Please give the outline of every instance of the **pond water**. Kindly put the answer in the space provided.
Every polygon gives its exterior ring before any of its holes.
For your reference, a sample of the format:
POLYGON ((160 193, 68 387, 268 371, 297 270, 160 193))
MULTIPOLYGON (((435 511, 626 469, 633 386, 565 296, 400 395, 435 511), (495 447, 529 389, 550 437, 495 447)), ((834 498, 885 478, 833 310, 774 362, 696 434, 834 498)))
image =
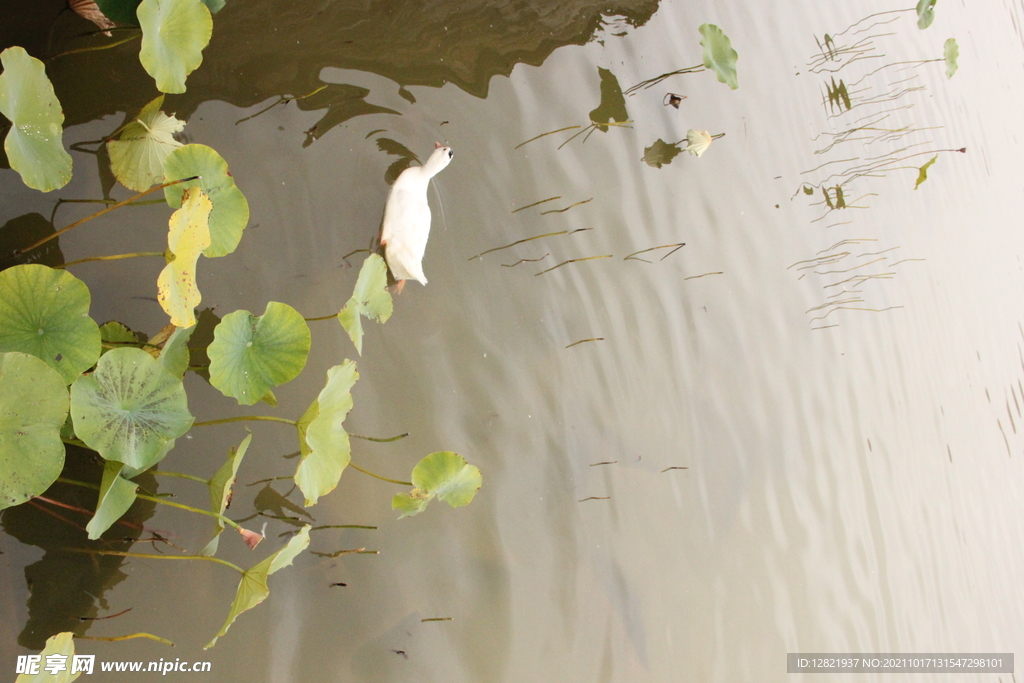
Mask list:
MULTIPOLYGON (((148 631, 177 643, 79 641, 78 650, 105 660, 209 660, 217 681, 786 680, 786 652, 1024 652, 1022 477, 1024 473, 1024 240, 1013 204, 1021 198, 1021 143, 1015 126, 1023 99, 1021 3, 938 3, 934 25, 921 32, 913 11, 864 18, 896 8, 877 1, 757 3, 675 1, 548 10, 544 3, 389 4, 388 8, 321 3, 314 18, 284 2, 230 3, 215 19, 215 38, 184 94, 164 106, 187 120, 186 137, 219 150, 251 205, 252 219, 237 253, 198 269, 204 308, 262 312, 268 300, 287 302, 307 316, 331 315, 348 299, 363 255, 380 223, 394 151, 402 145, 424 161, 436 140, 454 148, 454 160, 431 184, 432 231, 424 265, 429 284, 408 283, 386 325, 369 324, 361 358, 335 321, 315 322, 308 370, 277 391, 278 407, 240 408, 192 373, 185 379, 198 420, 250 414, 298 417, 320 389, 327 368, 354 357, 361 372, 346 427, 354 434, 409 437, 389 444, 354 441, 353 460, 397 479, 430 451, 454 450, 482 469, 485 484, 468 508, 439 505, 397 522, 389 500, 400 488, 348 470, 337 490, 302 515, 315 523, 377 526, 315 532, 311 549, 324 554, 361 547, 379 554, 304 555, 270 579, 271 596, 205 653, 201 648, 223 623, 238 577, 216 564, 118 560, 118 580, 98 588, 72 582, 55 592, 25 576, 45 551, 4 523, 1 662, 38 648, 47 619, 29 613, 73 603, 84 614, 131 613, 78 630, 94 637, 148 631), (610 82, 627 87, 701 61, 699 25, 720 25, 738 52, 739 89, 732 91, 710 72, 675 76, 617 100, 610 82), (690 127, 724 134, 699 158, 681 153, 659 167, 644 162, 646 148, 682 140, 690 127), (571 137, 624 103, 629 123, 571 137), (941 59, 947 37, 959 43, 960 71, 948 80, 941 59), (327 83, 327 91, 259 113, 282 95, 304 95, 327 83), (668 92, 684 96, 677 109, 663 104, 668 92), (917 169, 938 154, 919 188, 917 169), (846 85, 851 108, 829 92, 846 85)), ((69 117, 66 143, 103 138, 152 97, 151 86, 126 49, 121 55, 91 53, 49 67, 69 117)), ((153 298, 159 258, 74 266, 93 291, 92 316, 155 333, 167 320, 153 298)), ((229 514, 296 516, 257 481, 294 472, 294 434, 286 425, 247 423, 254 435, 229 514)), ((166 206, 123 210, 60 239, 64 258, 161 248, 166 206)), ((55 198, 100 197, 103 189, 90 157, 76 153, 73 183, 49 196, 25 189, 14 171, 1 170, 0 224, 32 212, 50 216, 55 198)), ((195 428, 163 465, 208 477, 245 434, 245 424, 195 428)), ((206 543, 210 524, 162 508, 145 522, 191 551, 206 543)), ((266 516, 268 540, 252 553, 225 537, 220 555, 248 567, 295 526, 266 516)), ((160 478, 178 502, 205 506, 205 488, 160 478)), ((89 204, 58 209, 57 226, 89 213, 89 204)), ((302 496, 280 480, 271 486, 300 505, 302 496)), ((975 674, 955 680, 1010 680, 1007 674, 975 674)))

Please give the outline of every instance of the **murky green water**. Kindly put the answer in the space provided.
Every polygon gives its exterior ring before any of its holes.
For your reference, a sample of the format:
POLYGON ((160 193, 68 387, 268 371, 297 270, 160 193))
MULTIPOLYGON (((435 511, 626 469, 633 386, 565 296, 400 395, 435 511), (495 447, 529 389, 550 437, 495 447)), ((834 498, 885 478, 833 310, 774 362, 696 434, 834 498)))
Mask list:
MULTIPOLYGON (((883 3, 641 3, 596 9, 513 4, 322 3, 315 7, 264 1, 230 4, 215 18, 215 37, 184 96, 168 98, 165 108, 188 120, 187 139, 217 148, 250 202, 253 218, 237 253, 199 272, 204 308, 262 311, 267 300, 286 301, 309 317, 337 312, 356 280, 342 256, 369 245, 381 220, 393 140, 425 160, 436 139, 454 148, 456 157, 431 186, 434 226, 425 261, 428 287, 409 282, 386 326, 369 325, 348 429, 366 435, 410 434, 395 444, 354 443, 355 462, 400 477, 427 452, 453 449, 484 470, 485 486, 467 509, 436 508, 399 523, 389 505, 396 488, 349 470, 336 492, 308 511, 318 524, 366 524, 379 529, 317 532, 313 551, 365 548, 380 554, 306 555, 272 578, 269 601, 241 617, 212 651, 200 650, 222 622, 238 579, 215 565, 130 560, 115 586, 72 585, 47 599, 45 583, 24 574, 43 554, 4 516, 1 662, 11 662, 41 637, 42 601, 126 616, 91 623, 88 636, 150 631, 178 644, 78 642, 101 660, 210 659, 217 681, 784 680, 786 652, 1024 652, 1020 499, 1024 448, 1022 241, 1016 213, 1022 167, 1016 121, 1022 100, 1021 3, 938 4, 933 27, 919 32, 912 12, 860 19, 893 8, 883 3), (674 77, 624 99, 630 123, 569 140, 576 128, 518 145, 547 131, 590 124, 606 69, 622 87, 701 62, 698 25, 721 25, 739 53, 739 90, 731 91, 709 72, 674 77), (700 159, 681 154, 659 169, 644 163, 645 147, 683 139, 690 127, 724 134, 700 159), (940 59, 949 36, 959 41, 960 71, 948 81, 940 59), (249 118, 282 96, 304 95, 327 83, 327 90, 249 118), (833 82, 846 84, 852 108, 828 99, 833 82), (941 149, 941 153, 917 190, 918 169, 941 149), (548 233, 559 233, 473 258, 487 250, 548 233), (839 48, 824 57, 819 43, 827 32, 839 48), (677 109, 662 104, 668 92, 686 96, 677 109)), ((66 142, 100 139, 155 94, 126 51, 65 57, 48 67, 70 117, 66 142)), ((279 407, 243 410, 192 374, 185 380, 199 420, 258 412, 296 418, 320 389, 326 370, 355 352, 336 322, 316 322, 308 370, 278 391, 279 407)), ((166 323, 152 291, 158 259, 76 266, 94 293, 93 316, 154 332, 166 323)), ((128 211, 60 239, 65 258, 159 248, 166 207, 128 211)), ((49 217, 56 198, 98 197, 102 190, 91 156, 75 154, 76 178, 63 191, 45 196, 24 188, 13 171, 0 171, 0 224, 32 212, 49 217)), ((243 483, 294 472, 294 435, 282 425, 252 424, 254 440, 239 477, 243 483)), ((232 425, 195 431, 164 461, 169 469, 211 473, 245 429, 232 425)), ((189 550, 205 544, 209 526, 163 508, 146 522, 189 550)), ((273 508, 259 485, 237 490, 230 512, 237 519, 273 508)), ((205 505, 205 490, 160 480, 182 502, 205 505)), ((225 540, 223 556, 248 567, 253 554, 225 540)), ((58 227, 91 210, 71 204, 57 210, 58 227)), ((63 15, 54 41, 87 30, 63 15)), ((294 527, 270 518, 267 546, 294 527)), ((52 572, 91 571, 51 560, 52 572)), ((955 680, 1009 680, 981 674, 955 680)))

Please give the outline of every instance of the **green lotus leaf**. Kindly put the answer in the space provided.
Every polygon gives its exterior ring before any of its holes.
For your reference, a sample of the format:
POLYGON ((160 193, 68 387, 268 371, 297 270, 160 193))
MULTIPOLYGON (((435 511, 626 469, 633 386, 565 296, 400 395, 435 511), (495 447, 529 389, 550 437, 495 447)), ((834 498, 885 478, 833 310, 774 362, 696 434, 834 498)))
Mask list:
POLYGON ((240 582, 228 616, 220 631, 216 635, 203 649, 208 649, 214 646, 219 637, 224 636, 236 618, 242 613, 256 606, 268 597, 270 593, 267 582, 268 576, 291 564, 294 558, 309 545, 309 537, 310 525, 306 525, 294 535, 284 547, 251 568, 245 571, 240 582))
POLYGON ((45 647, 40 653, 39 674, 20 674, 17 678, 15 683, 70 683, 79 678, 82 672, 78 671, 71 674, 73 658, 75 651, 73 639, 74 634, 70 631, 56 634, 47 639, 45 647), (46 665, 50 656, 56 656, 60 662, 66 663, 66 669, 50 674, 46 669, 46 665))
POLYGON ((181 379, 187 370, 190 362, 190 353, 187 344, 196 327, 192 326, 185 328, 177 327, 164 344, 158 359, 161 365, 174 376, 181 379))
POLYGON ((136 26, 140 23, 137 16, 137 9, 141 0, 96 0, 97 5, 104 15, 111 20, 118 23, 136 26))
POLYGON ((42 62, 32 57, 22 47, 8 47, 0 55, 3 72, 0 76, 0 112, 12 122, 4 147, 10 167, 18 172, 27 186, 45 193, 60 188, 69 183, 72 173, 72 159, 63 146, 62 139, 64 116, 42 62))
MULTIPOLYGON (((239 466, 248 448, 253 435, 249 432, 237 448, 231 448, 227 459, 208 482, 211 504, 211 511, 223 515, 230 502, 239 466)), ((219 543, 219 537, 225 527, 223 522, 219 518, 214 518, 215 528, 214 536, 209 542, 198 554, 206 556, 212 556, 216 553, 219 543)))
POLYGON ((160 95, 144 107, 135 119, 123 128, 117 140, 107 141, 107 147, 111 162, 111 170, 122 185, 137 192, 143 192, 164 179, 164 160, 173 150, 182 146, 172 135, 183 130, 185 123, 160 111, 165 95, 160 95))
POLYGON ((68 395, 65 382, 58 373, 37 357, 25 353, 9 352, 0 354, 0 430, 0 509, 20 504, 45 491, 59 476, 64 465, 65 449, 61 439, 61 430, 68 414, 68 395))
POLYGON ((958 69, 958 61, 959 53, 957 41, 953 38, 948 38, 944 44, 944 57, 946 65, 946 71, 947 79, 951 79, 958 69))
POLYGON ((645 148, 645 152, 642 160, 650 166, 660 169, 663 165, 670 164, 675 157, 682 151, 678 144, 668 143, 659 138, 649 147, 645 148))
POLYGON ((112 461, 107 461, 104 467, 96 510, 86 528, 89 540, 96 540, 127 511, 135 501, 138 485, 120 476, 124 467, 123 463, 112 461))
POLYGON ((919 0, 916 8, 916 12, 918 16, 918 20, 917 24, 919 29, 923 30, 929 27, 932 23, 934 19, 934 6, 938 0, 919 0))
MULTIPOLYGON (((109 321, 99 326, 102 344, 136 344, 146 341, 145 335, 132 330, 122 323, 115 321, 109 321)), ((111 348, 101 347, 101 353, 106 353, 111 348)))
POLYGON ((361 316, 365 316, 382 324, 388 320, 393 311, 393 300, 387 289, 387 267, 383 258, 377 254, 371 254, 363 263, 352 296, 338 314, 339 321, 350 337, 360 355, 363 335, 361 316))
POLYGON ((415 488, 411 492, 398 494, 392 500, 393 509, 401 510, 400 518, 415 515, 422 511, 433 497, 443 500, 453 507, 461 507, 469 504, 482 484, 482 478, 479 468, 469 464, 455 452, 443 451, 433 453, 422 459, 414 468, 412 474, 412 482, 415 488))
POLYGON ((158 90, 165 93, 184 93, 186 76, 202 64, 202 51, 210 41, 213 25, 210 9, 200 0, 142 0, 137 9, 137 18, 143 32, 140 54, 140 61, 148 73, 155 79, 158 90))
POLYGON ((213 204, 210 220, 211 245, 204 250, 203 255, 207 257, 217 257, 227 255, 235 250, 249 219, 249 207, 247 201, 229 173, 226 161, 213 149, 204 145, 189 144, 175 150, 164 160, 164 173, 166 181, 178 180, 199 175, 198 179, 170 186, 164 189, 165 198, 169 206, 175 209, 181 207, 184 190, 192 186, 200 187, 213 204))
POLYGON ((927 180, 927 170, 938 160, 938 155, 935 155, 921 167, 919 169, 919 174, 915 183, 914 189, 916 190, 921 184, 927 180))
POLYGON ((123 463, 136 472, 147 469, 166 456, 168 443, 185 434, 195 420, 188 410, 186 393, 181 381, 166 370, 149 354, 137 348, 120 348, 103 355, 93 373, 81 376, 71 387, 71 410, 75 431, 80 439, 107 459, 123 463))
POLYGON ((241 310, 226 315, 214 331, 214 339, 207 351, 210 361, 210 381, 221 393, 236 399, 241 405, 254 405, 273 387, 286 383, 298 375, 305 365, 311 344, 310 331, 301 314, 287 304, 270 301, 263 316, 257 317, 247 311, 241 310))
POLYGON ((202 0, 212 14, 215 14, 221 10, 226 4, 226 0, 202 0))
POLYGON ((191 188, 186 191, 182 207, 173 213, 169 221, 168 246, 173 257, 159 274, 157 281, 158 291, 157 298, 164 311, 169 315, 171 324, 180 327, 193 327, 197 321, 193 310, 202 302, 196 279, 197 262, 203 250, 210 245, 209 216, 213 206, 207 196, 198 188, 191 188))
POLYGON ((353 405, 351 389, 358 378, 355 362, 347 360, 342 364, 328 369, 326 385, 300 421, 300 450, 301 458, 294 479, 305 497, 305 506, 315 505, 320 497, 334 490, 350 461, 351 453, 349 436, 342 425, 353 405))
POLYGON ((88 315, 91 299, 89 291, 84 283, 65 271, 34 264, 26 264, 12 267, 0 272, 0 352, 15 351, 31 354, 41 359, 61 374, 66 384, 70 384, 84 371, 92 367, 100 356, 101 345, 99 328, 88 315))
POLYGON ((732 89, 738 89, 738 76, 736 70, 736 64, 739 54, 732 48, 730 40, 718 26, 711 24, 703 24, 698 28, 703 37, 700 43, 703 47, 703 63, 705 68, 712 69, 716 74, 719 81, 726 84, 732 89))

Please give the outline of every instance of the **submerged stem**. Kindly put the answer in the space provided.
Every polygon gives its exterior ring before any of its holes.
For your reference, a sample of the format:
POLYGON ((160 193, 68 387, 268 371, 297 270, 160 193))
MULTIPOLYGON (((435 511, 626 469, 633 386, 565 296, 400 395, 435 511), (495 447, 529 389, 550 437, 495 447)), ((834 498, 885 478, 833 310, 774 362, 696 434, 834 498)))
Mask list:
POLYGON ((251 416, 241 416, 198 422, 194 422, 192 426, 205 426, 235 422, 248 421, 271 421, 287 423, 293 426, 297 426, 297 421, 279 417, 271 416, 264 416, 255 415, 251 416))
POLYGON ((413 486, 413 483, 389 478, 379 475, 358 466, 350 461, 349 466, 369 476, 391 483, 408 486, 413 486))
POLYGON ((151 473, 155 475, 173 477, 191 480, 208 485, 209 485, 209 480, 197 476, 184 473, 173 472, 169 471, 151 470, 151 473))
POLYGON ((88 554, 109 555, 149 559, 180 560, 201 560, 215 562, 231 568, 243 575, 246 571, 231 562, 216 557, 195 555, 184 555, 180 556, 176 555, 151 554, 135 553, 131 552, 88 549, 68 548, 68 551, 88 554))

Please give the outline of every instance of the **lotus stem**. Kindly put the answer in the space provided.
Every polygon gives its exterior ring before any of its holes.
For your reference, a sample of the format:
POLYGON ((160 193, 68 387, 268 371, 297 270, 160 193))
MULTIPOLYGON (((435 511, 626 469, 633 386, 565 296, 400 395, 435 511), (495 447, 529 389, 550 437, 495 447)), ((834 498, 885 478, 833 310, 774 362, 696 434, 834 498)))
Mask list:
POLYGON ((146 638, 174 647, 174 643, 167 639, 159 637, 148 633, 140 632, 137 633, 114 637, 104 637, 75 635, 74 639, 91 640, 110 642, 117 642, 137 638, 146 638))
POLYGON ((196 422, 193 423, 193 427, 200 426, 205 426, 235 422, 250 421, 271 421, 289 424, 293 426, 297 426, 297 421, 279 417, 271 416, 264 416, 254 415, 252 416, 242 416, 226 418, 215 420, 196 422))
POLYGON ((241 529, 240 525, 226 516, 212 511, 194 507, 183 504, 165 500, 161 498, 144 494, 136 494, 136 498, 156 503, 162 504, 215 518, 236 529, 241 529))
POLYGON ((383 438, 369 437, 350 433, 348 437, 380 443, 387 443, 397 441, 409 435, 408 432, 393 437, 383 438))
POLYGON ((123 551, 117 551, 101 550, 81 548, 67 548, 66 551, 90 554, 107 555, 148 559, 173 560, 199 560, 215 562, 231 568, 241 574, 245 574, 245 570, 230 562, 217 557, 194 555, 175 555, 153 554, 136 553, 123 551))
POLYGON ((92 220, 123 206, 132 203, 136 200, 154 192, 173 185, 198 179, 200 176, 192 176, 183 179, 167 182, 153 187, 143 192, 137 194, 127 199, 112 205, 102 210, 75 222, 63 228, 25 248, 15 250, 12 255, 16 257, 32 250, 68 231, 82 224, 92 220))
POLYGON ((358 466, 350 461, 349 466, 369 476, 391 483, 407 486, 414 486, 412 482, 403 481, 389 478, 379 475, 358 466))
POLYGON ((165 252, 137 252, 135 253, 130 253, 104 256, 88 257, 65 263, 59 266, 55 266, 56 269, 65 269, 69 266, 77 265, 83 263, 97 261, 107 261, 116 260, 139 257, 148 257, 165 256, 165 252))
POLYGON ((155 475, 173 477, 186 479, 209 485, 209 480, 197 476, 184 473, 174 472, 169 471, 151 470, 151 473, 155 475))
POLYGON ((110 49, 131 41, 141 37, 142 32, 140 32, 127 38, 103 45, 72 49, 52 56, 47 61, 51 61, 63 56, 74 54, 110 49))
POLYGON ((319 321, 331 319, 337 319, 338 315, 337 313, 328 315, 324 316, 304 318, 305 321, 308 322, 319 321))

